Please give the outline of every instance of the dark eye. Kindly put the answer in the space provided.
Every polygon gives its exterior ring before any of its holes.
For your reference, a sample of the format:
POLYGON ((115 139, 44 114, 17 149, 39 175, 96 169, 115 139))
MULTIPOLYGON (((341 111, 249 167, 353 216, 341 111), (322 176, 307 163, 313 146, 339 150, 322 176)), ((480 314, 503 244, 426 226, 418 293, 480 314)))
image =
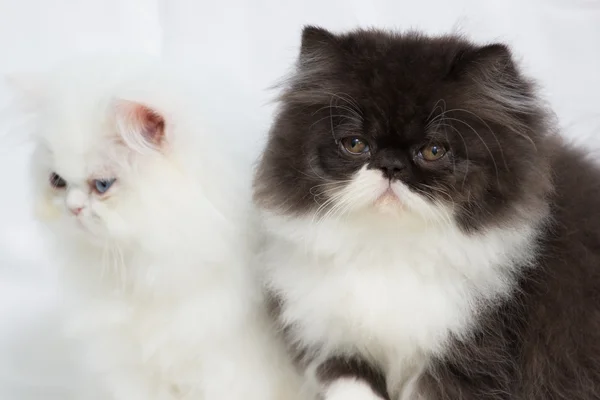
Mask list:
POLYGON ((422 158, 427 161, 436 161, 442 158, 447 152, 446 148, 440 145, 435 144, 431 144, 422 148, 419 153, 422 158))
POLYGON ((109 190, 116 180, 117 179, 100 179, 96 180, 92 181, 93 188, 97 193, 102 194, 103 194, 109 190))
POLYGON ((55 173, 51 173, 49 179, 51 186, 57 189, 61 189, 65 188, 67 184, 66 182, 62 177, 55 173))
POLYGON ((362 155, 368 153, 370 150, 368 143, 364 140, 358 137, 348 137, 341 140, 341 145, 346 152, 352 155, 362 155))

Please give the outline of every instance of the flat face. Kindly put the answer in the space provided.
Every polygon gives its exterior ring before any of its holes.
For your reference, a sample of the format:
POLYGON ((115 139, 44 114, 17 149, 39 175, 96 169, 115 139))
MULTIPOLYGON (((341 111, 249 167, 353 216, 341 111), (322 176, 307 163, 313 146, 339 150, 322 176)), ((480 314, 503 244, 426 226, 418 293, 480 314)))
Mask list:
MULTIPOLYGON (((449 214, 467 230, 506 219, 509 209, 523 201, 525 170, 545 168, 544 159, 535 153, 536 128, 543 123, 528 82, 522 79, 511 60, 509 51, 502 44, 479 47, 457 37, 428 38, 417 34, 398 35, 377 31, 359 31, 338 37, 322 30, 305 31, 297 73, 281 97, 281 111, 274 124, 256 181, 256 199, 260 205, 280 213, 297 214, 380 211, 393 214, 414 213, 426 220, 449 214)), ((534 190, 544 191, 542 185, 531 180, 534 190)))

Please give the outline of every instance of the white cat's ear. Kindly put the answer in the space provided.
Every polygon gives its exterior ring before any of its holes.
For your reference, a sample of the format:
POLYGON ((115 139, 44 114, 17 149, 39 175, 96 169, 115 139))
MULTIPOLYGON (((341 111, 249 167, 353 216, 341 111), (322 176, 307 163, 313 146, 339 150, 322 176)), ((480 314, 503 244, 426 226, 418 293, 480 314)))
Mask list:
POLYGON ((38 106, 43 100, 46 94, 46 80, 44 75, 40 73, 28 72, 18 72, 5 75, 5 83, 14 94, 16 98, 26 106, 31 107, 38 106))
POLYGON ((152 150, 157 150, 161 149, 165 141, 165 121, 163 117, 159 112, 148 106, 137 102, 127 100, 119 99, 115 103, 117 129, 121 137, 127 146, 133 150, 142 153, 152 150))

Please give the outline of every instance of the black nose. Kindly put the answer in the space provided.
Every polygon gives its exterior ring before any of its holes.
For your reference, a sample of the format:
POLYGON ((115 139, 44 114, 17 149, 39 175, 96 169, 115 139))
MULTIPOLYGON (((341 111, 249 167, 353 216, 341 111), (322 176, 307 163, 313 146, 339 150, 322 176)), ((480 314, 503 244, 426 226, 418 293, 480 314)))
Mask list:
POLYGON ((404 165, 383 165, 385 166, 381 166, 378 168, 382 171, 384 176, 389 179, 395 179, 399 178, 400 174, 404 169, 404 165))
POLYGON ((382 171, 384 176, 389 179, 399 179, 406 168, 408 162, 403 155, 384 150, 379 153, 377 157, 372 160, 370 167, 374 169, 378 169, 382 171))

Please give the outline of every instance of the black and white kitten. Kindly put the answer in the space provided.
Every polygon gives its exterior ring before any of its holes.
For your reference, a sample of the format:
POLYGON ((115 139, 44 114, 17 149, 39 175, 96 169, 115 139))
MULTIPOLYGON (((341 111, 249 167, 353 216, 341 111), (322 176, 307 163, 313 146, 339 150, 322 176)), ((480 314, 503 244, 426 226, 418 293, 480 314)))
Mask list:
POLYGON ((308 27, 304 29, 297 71, 283 91, 280 111, 272 129, 255 181, 255 202, 261 207, 270 240, 265 253, 266 281, 274 301, 274 310, 298 361, 323 399, 482 400, 600 399, 600 170, 586 158, 586 153, 564 145, 557 136, 529 81, 521 75, 505 44, 479 46, 456 36, 431 37, 363 29, 338 36, 320 28, 308 27))

